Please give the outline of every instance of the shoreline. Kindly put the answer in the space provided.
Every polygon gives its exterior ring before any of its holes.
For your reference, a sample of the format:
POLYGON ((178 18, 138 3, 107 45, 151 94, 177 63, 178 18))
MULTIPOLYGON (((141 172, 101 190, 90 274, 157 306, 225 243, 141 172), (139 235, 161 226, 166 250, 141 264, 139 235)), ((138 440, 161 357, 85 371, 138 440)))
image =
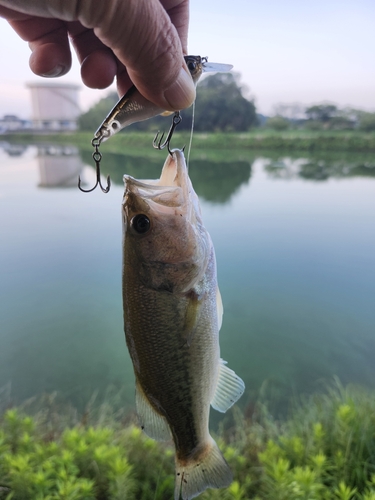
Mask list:
MULTIPOLYGON (((355 131, 316 131, 294 130, 279 132, 268 130, 257 129, 244 133, 194 133, 192 150, 237 150, 242 152, 251 151, 255 152, 272 151, 283 153, 306 152, 311 153, 336 152, 375 153, 375 133, 370 133, 355 131)), ((8 141, 18 143, 33 142, 37 143, 52 142, 64 144, 68 143, 76 145, 83 149, 92 150, 91 142, 92 134, 88 132, 72 132, 52 133, 44 134, 22 133, 4 134, 0 136, 0 141, 8 141)), ((101 145, 101 149, 112 152, 124 152, 125 148, 148 150, 148 152, 158 153, 152 149, 153 132, 133 132, 129 129, 114 136, 107 142, 101 145)), ((190 134, 185 132, 175 132, 172 147, 177 147, 181 144, 189 144, 190 134)))

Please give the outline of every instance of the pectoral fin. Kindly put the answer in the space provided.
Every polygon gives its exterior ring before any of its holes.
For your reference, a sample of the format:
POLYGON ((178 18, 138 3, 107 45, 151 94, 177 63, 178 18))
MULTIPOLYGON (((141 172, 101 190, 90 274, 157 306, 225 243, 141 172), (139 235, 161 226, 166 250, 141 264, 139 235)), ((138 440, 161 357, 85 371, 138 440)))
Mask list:
POLYGON ((245 390, 245 386, 243 380, 235 374, 235 372, 226 366, 227 362, 221 359, 219 361, 219 370, 216 388, 214 396, 211 402, 211 406, 218 411, 225 413, 241 396, 245 390))
POLYGON ((171 433, 166 419, 155 410, 146 397, 139 383, 136 381, 136 408, 141 427, 148 436, 158 441, 167 441, 171 439, 171 433))

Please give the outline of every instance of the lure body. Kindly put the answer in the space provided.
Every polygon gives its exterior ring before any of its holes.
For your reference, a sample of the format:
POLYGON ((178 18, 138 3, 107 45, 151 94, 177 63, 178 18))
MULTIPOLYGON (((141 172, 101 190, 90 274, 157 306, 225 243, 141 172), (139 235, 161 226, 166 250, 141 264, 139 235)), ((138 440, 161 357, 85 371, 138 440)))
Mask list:
MULTIPOLYGON (((135 122, 142 121, 164 113, 168 115, 172 113, 164 110, 146 99, 133 85, 117 103, 106 117, 96 132, 94 137, 95 143, 99 145, 124 128, 135 122)), ((185 56, 185 61, 196 86, 203 72, 225 72, 230 71, 232 65, 213 63, 208 63, 207 58, 199 56, 185 56)))

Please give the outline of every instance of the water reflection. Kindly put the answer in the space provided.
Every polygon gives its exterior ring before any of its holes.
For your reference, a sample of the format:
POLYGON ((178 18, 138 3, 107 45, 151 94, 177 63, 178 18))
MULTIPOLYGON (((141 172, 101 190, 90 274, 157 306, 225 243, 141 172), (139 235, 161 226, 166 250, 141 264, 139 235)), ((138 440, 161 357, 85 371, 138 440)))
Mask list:
POLYGON ((27 150, 28 146, 23 144, 12 144, 8 142, 0 142, 0 147, 8 156, 13 157, 22 156, 26 150, 27 150))
MULTIPOLYGON (((375 177, 375 163, 374 156, 370 154, 346 154, 339 156, 333 153, 314 154, 307 156, 281 156, 270 151, 265 159, 264 169, 272 178, 285 179, 301 178, 316 181, 324 181, 330 178, 339 178, 359 176, 364 177, 375 177)), ((227 203, 241 186, 249 183, 254 159, 250 152, 233 159, 233 152, 225 152, 220 159, 194 158, 190 160, 190 177, 198 195, 208 201, 215 203, 227 203)), ((39 187, 76 187, 78 176, 82 175, 82 171, 85 166, 94 167, 91 150, 80 150, 73 145, 40 144, 36 146, 40 177, 39 187)), ((153 179, 158 177, 165 156, 141 156, 106 152, 103 167, 106 175, 110 175, 113 184, 123 186, 123 177, 125 173, 140 179, 153 179)), ((5 142, 0 142, 0 147, 9 157, 21 156, 27 151, 29 145, 5 142)))
POLYGON ((77 187, 77 180, 83 168, 83 164, 77 147, 69 146, 54 146, 49 145, 45 146, 38 146, 38 152, 37 156, 38 160, 40 180, 39 187, 49 188, 62 187, 77 187))
MULTIPOLYGON (((313 388, 317 380, 337 375, 343 383, 354 382, 374 386, 375 312, 373 305, 375 277, 375 181, 367 176, 373 165, 370 156, 353 155, 346 157, 330 155, 293 158, 270 152, 253 162, 252 153, 204 151, 208 158, 192 158, 190 174, 202 202, 203 218, 215 244, 220 284, 225 310, 221 339, 222 356, 245 381, 247 389, 241 405, 256 398, 265 381, 272 382, 272 389, 283 396, 294 389, 296 394, 313 388), (328 176, 349 178, 344 182, 311 182, 328 176), (352 182, 353 175, 363 177, 352 182)), ((126 172, 137 177, 158 177, 166 154, 158 152, 151 158, 106 153, 103 159, 103 174, 111 174, 114 183, 112 195, 104 196, 99 192, 84 196, 78 189, 37 189, 41 179, 40 162, 53 165, 59 176, 68 178, 70 160, 82 166, 89 182, 94 173, 91 151, 77 153, 76 149, 60 149, 50 145, 25 149, 2 144, 0 170, 0 212, 7 214, 0 218, 0 324, 0 387, 11 387, 11 396, 17 403, 36 394, 58 390, 76 406, 84 406, 95 390, 102 394, 110 384, 123 389, 122 405, 130 409, 134 404, 134 378, 124 339, 121 294, 121 219, 122 175, 126 172)), ((47 186, 60 183, 47 175, 47 186)))
POLYGON ((265 166, 265 170, 274 178, 286 179, 290 179, 299 177, 304 179, 316 181, 325 181, 331 178, 344 178, 357 176, 366 177, 375 177, 375 161, 373 156, 365 155, 358 155, 352 157, 337 158, 328 155, 324 157, 312 158, 295 158, 287 157, 268 160, 265 166))
POLYGON ((81 173, 84 167, 77 146, 67 145, 45 144, 31 145, 10 143, 5 141, 0 143, 0 148, 10 157, 21 157, 31 148, 36 148, 39 174, 39 180, 38 187, 47 188, 65 187, 70 188, 76 188, 78 177, 81 173))
MULTIPOLYGON (((208 201, 215 203, 227 203, 240 187, 240 186, 249 182, 251 175, 252 162, 243 160, 231 161, 217 161, 206 159, 191 159, 189 163, 189 172, 194 188, 198 195, 208 201)), ((123 186, 123 174, 125 173, 139 179, 153 179, 159 177, 165 156, 161 155, 147 158, 122 154, 106 153, 103 162, 106 175, 110 175, 112 183, 123 186)), ((84 163, 91 165, 93 164, 91 153, 87 151, 82 151, 81 156, 84 163)))
POLYGON ((215 162, 207 160, 192 160, 190 163, 190 168, 189 172, 191 180, 195 190, 199 197, 203 198, 207 201, 224 204, 232 198, 242 185, 248 184, 250 180, 252 171, 252 163, 244 161, 220 162, 215 162))

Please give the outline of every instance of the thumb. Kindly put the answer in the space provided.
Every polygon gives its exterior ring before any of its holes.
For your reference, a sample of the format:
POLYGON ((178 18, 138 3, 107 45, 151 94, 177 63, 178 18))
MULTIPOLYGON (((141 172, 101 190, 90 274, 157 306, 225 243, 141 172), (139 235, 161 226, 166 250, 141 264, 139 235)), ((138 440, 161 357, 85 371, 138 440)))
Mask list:
MULTIPOLYGON (((162 108, 170 110, 182 109, 188 107, 195 100, 195 87, 190 74, 183 58, 183 51, 186 47, 187 29, 189 12, 187 0, 164 0, 167 10, 159 0, 114 0, 106 2, 107 8, 97 20, 96 26, 92 26, 99 39, 111 49, 122 64, 124 64, 132 81, 142 95, 162 108)), ((87 5, 92 2, 82 2, 83 9, 87 9, 87 5)), ((81 24, 85 23, 84 16, 80 16, 81 24)), ((93 13, 88 13, 91 18, 93 13)))
POLYGON ((111 49, 121 63, 125 66, 132 81, 141 93, 148 99, 163 109, 174 110, 186 108, 195 100, 195 87, 182 55, 186 50, 187 29, 189 16, 188 7, 188 0, 108 0, 99 2, 95 0, 32 0, 0 0, 0 11, 19 12, 44 18, 53 18, 68 22, 80 21, 83 26, 94 30, 95 34, 105 45, 111 49))

